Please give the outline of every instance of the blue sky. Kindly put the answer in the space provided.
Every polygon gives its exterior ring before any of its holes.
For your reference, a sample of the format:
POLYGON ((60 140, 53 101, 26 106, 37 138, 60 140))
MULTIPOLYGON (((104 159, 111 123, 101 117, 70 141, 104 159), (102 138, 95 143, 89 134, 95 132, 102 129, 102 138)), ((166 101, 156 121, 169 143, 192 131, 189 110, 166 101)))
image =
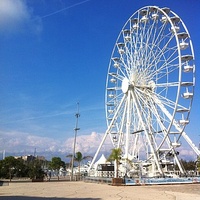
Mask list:
POLYGON ((199 0, 186 0, 182 1, 168 0, 144 0, 142 1, 136 0, 38 0, 0 0, 0 92, 1 96, 0 103, 0 123, 1 141, 6 138, 6 133, 12 133, 17 138, 21 133, 43 138, 49 138, 61 142, 73 137, 75 124, 75 115, 77 107, 77 102, 80 102, 79 135, 87 135, 93 132, 102 133, 106 130, 104 99, 106 79, 109 61, 116 39, 120 31, 124 24, 133 13, 142 7, 148 5, 156 5, 162 7, 168 7, 180 16, 186 25, 190 33, 192 39, 195 52, 196 66, 196 82, 195 93, 192 110, 190 116, 190 123, 186 129, 187 134, 191 137, 195 144, 198 145, 200 138, 199 120, 200 116, 200 107, 199 103, 200 99, 200 84, 199 80, 200 72, 199 68, 200 64, 200 36, 199 34, 200 18, 199 14, 200 4, 199 0))

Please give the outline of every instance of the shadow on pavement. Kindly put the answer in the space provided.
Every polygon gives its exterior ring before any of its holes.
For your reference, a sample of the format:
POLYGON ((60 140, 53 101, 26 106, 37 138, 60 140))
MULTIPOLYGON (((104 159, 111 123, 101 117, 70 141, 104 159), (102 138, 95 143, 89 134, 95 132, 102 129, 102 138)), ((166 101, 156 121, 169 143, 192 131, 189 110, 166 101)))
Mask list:
POLYGON ((0 200, 101 200, 101 198, 64 198, 48 197, 37 197, 21 196, 0 196, 0 200))

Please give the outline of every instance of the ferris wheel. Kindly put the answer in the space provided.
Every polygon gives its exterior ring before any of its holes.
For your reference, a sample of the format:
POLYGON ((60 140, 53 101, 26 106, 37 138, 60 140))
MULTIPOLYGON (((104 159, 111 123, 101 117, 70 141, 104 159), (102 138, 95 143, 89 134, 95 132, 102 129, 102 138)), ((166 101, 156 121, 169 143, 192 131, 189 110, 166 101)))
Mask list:
POLYGON ((181 172, 185 172, 178 158, 178 149, 181 145, 181 139, 185 139, 198 156, 200 153, 198 149, 186 134, 184 130, 189 121, 189 116, 191 108, 194 91, 195 79, 195 58, 192 43, 189 32, 180 17, 168 8, 161 8, 154 6, 146 6, 136 11, 127 21, 120 32, 113 49, 108 69, 105 100, 106 111, 107 129, 103 139, 95 156, 97 155, 107 135, 109 135, 114 148, 121 148, 123 153, 124 158, 136 162, 148 163, 154 166, 158 173, 163 174, 163 164, 175 162, 178 166, 181 172))

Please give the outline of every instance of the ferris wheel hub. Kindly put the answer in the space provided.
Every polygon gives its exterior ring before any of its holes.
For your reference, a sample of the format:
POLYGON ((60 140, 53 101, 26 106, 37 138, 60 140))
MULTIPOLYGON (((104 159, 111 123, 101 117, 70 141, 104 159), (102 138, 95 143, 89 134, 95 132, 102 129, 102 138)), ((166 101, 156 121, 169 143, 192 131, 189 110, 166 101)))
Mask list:
POLYGON ((122 86, 121 87, 122 91, 124 94, 127 93, 128 90, 130 85, 129 82, 128 78, 126 77, 125 77, 122 82, 122 86))
POLYGON ((150 80, 148 84, 152 90, 153 92, 155 89, 156 85, 154 81, 152 79, 151 82, 150 80))

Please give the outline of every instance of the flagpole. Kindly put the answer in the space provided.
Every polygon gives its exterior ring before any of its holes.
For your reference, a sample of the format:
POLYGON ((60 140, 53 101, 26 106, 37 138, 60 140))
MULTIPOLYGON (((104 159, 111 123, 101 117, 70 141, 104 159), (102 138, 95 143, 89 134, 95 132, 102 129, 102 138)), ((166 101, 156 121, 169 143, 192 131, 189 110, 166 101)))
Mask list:
POLYGON ((73 173, 74 161, 75 155, 76 141, 77 133, 79 129, 80 131, 80 128, 78 128, 78 120, 80 116, 79 111, 79 101, 77 104, 77 113, 75 114, 76 120, 76 124, 74 130, 74 140, 73 151, 72 158, 71 173, 71 181, 73 181, 73 173))

